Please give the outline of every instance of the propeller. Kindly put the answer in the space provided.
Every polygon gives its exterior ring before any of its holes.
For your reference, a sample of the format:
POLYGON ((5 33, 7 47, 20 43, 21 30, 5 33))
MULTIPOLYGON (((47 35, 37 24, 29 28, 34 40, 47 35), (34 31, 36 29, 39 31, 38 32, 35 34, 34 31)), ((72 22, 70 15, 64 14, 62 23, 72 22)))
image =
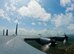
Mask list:
POLYGON ((65 38, 64 39, 63 44, 67 44, 66 43, 68 40, 68 36, 64 33, 65 38))
POLYGON ((47 44, 43 46, 42 47, 43 52, 44 51, 48 51, 46 50, 50 49, 51 43, 49 43, 47 44))
POLYGON ((51 40, 50 42, 49 40, 49 43, 44 45, 43 47, 42 45, 42 50, 44 51, 48 51, 46 50, 50 49, 51 46, 55 47, 57 44, 55 40, 51 40))

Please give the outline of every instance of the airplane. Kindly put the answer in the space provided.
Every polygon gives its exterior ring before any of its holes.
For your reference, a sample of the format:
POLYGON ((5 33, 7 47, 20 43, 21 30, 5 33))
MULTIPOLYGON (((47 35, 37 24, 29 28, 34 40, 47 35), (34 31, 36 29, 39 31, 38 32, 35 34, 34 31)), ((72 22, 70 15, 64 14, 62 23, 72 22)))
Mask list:
POLYGON ((22 54, 20 53, 25 54, 46 54, 46 53, 36 49, 37 48, 35 48, 31 46, 25 42, 24 41, 30 41, 33 40, 37 41, 38 43, 42 45, 46 45, 47 47, 50 46, 56 46, 57 45, 57 41, 60 41, 61 38, 64 42, 64 38, 65 40, 69 40, 68 39, 67 35, 63 35, 66 37, 48 37, 34 38, 26 38, 23 36, 17 36, 18 35, 17 30, 18 32, 17 26, 15 32, 16 36, 1 36, 0 37, 1 42, 0 43, 0 54, 22 54), (23 38, 24 40, 23 42, 23 38))
POLYGON ((68 37, 65 33, 63 36, 65 37, 47 37, 35 38, 24 38, 24 41, 35 41, 41 45, 44 46, 44 45, 48 45, 49 47, 52 46, 54 47, 55 46, 59 43, 56 42, 60 41, 58 42, 63 42, 63 44, 66 44, 67 40, 68 42, 68 37))

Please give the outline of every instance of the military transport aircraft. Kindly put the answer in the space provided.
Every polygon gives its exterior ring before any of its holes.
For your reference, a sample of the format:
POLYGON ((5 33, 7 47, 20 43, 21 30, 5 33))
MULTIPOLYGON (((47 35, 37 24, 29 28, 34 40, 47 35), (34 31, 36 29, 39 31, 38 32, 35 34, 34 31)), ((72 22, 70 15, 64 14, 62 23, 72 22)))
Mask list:
MULTIPOLYGON (((69 40, 68 39, 67 35, 64 35, 64 37, 47 37, 35 38, 31 37, 33 38, 27 38, 24 36, 17 36, 18 26, 18 24, 16 25, 15 36, 9 36, 11 35, 5 36, 7 35, 3 36, 5 35, 1 36, 0 37, 0 54, 47 54, 43 52, 39 50, 38 50, 30 45, 26 43, 26 41, 30 41, 33 40, 37 42, 41 45, 46 45, 50 47, 51 46, 56 46, 57 45, 57 41, 59 41, 65 43, 67 43, 65 42, 69 40)), ((7 31, 6 33, 8 33, 7 31)), ((3 34, 4 34, 4 33, 3 32, 3 34)))

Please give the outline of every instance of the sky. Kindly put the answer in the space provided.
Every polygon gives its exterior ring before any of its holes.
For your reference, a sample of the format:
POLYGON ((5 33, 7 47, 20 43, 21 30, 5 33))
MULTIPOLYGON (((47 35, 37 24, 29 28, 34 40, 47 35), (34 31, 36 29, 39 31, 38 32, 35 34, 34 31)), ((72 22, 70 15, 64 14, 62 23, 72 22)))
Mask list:
POLYGON ((69 33, 73 34, 74 32, 74 0, 0 0, 0 34, 1 34, 3 29, 9 29, 11 33, 13 32, 17 23, 19 24, 19 33, 22 34, 31 33, 32 35, 32 33, 36 34, 40 33, 44 34, 48 33, 47 34, 53 33, 52 34, 58 33, 62 34, 63 33, 67 33, 71 34, 69 33))

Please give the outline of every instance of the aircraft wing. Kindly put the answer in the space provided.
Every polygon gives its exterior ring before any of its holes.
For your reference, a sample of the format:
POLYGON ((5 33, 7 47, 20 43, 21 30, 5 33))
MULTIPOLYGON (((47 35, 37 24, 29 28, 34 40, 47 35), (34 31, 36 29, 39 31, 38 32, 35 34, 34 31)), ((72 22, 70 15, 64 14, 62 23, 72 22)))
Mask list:
POLYGON ((0 54, 44 54, 46 53, 39 51, 41 50, 38 50, 35 48, 31 46, 25 42, 24 43, 24 39, 23 41, 24 37, 18 36, 15 37, 1 45, 0 46, 0 54))

